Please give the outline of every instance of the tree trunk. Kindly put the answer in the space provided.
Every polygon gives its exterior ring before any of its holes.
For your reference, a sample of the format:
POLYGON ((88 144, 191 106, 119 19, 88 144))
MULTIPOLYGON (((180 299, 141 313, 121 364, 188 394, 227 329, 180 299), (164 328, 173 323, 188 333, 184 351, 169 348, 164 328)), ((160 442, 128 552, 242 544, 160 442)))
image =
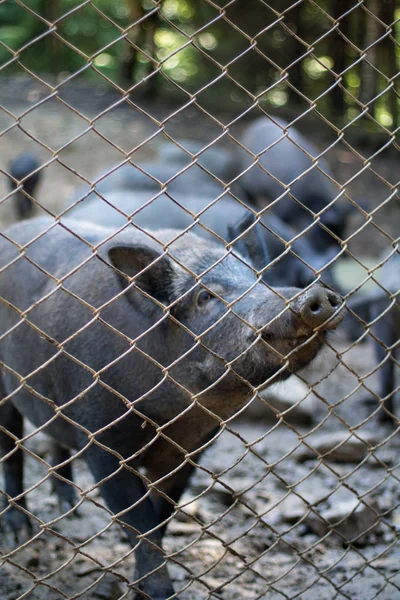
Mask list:
MULTIPOLYGON (((360 101, 365 106, 369 106, 370 113, 375 117, 376 108, 375 103, 371 105, 371 100, 378 94, 378 75, 375 68, 377 65, 377 48, 374 44, 366 53, 366 58, 362 61, 360 69, 360 101)), ((380 34, 380 27, 376 19, 367 13, 365 18, 364 39, 362 49, 364 50, 373 44, 378 38, 380 34)), ((380 0, 365 0, 365 4, 369 11, 375 15, 379 15, 379 10, 380 0)))
MULTIPOLYGON (((303 4, 298 4, 289 12, 287 25, 290 30, 294 32, 297 36, 303 40, 305 39, 304 23, 302 16, 302 11, 305 9, 303 4)), ((303 74, 302 61, 299 61, 289 69, 289 81, 298 91, 304 93, 304 79, 303 74)), ((287 53, 288 55, 287 66, 292 63, 301 56, 301 54, 305 53, 305 48, 302 49, 301 45, 294 36, 293 37, 290 33, 286 34, 292 38, 287 41, 287 53)), ((299 95, 290 86, 288 89, 291 101, 295 103, 299 103, 299 95)))
MULTIPOLYGON (((152 14, 145 22, 146 27, 144 30, 144 41, 147 53, 152 57, 155 57, 156 48, 155 43, 155 35, 159 21, 159 12, 152 14)), ((143 86, 143 97, 153 100, 157 97, 159 89, 159 85, 161 74, 155 74, 147 80, 147 81, 143 86)), ((146 75, 150 74, 154 69, 153 62, 146 63, 146 75)))
MULTIPOLYGON (((50 34, 47 38, 48 50, 48 60, 49 70, 52 74, 57 75, 60 69, 59 64, 60 41, 54 34, 50 34)), ((45 18, 50 22, 53 23, 59 18, 60 14, 60 4, 59 0, 52 0, 49 2, 45 2, 44 5, 45 10, 44 13, 45 18)))
MULTIPOLYGON (((120 71, 121 79, 129 86, 131 85, 135 78, 138 50, 127 41, 128 46, 121 62, 120 71)), ((134 23, 141 19, 146 14, 140 0, 124 0, 129 10, 130 24, 134 23)), ((140 46, 143 42, 145 38, 145 32, 143 28, 143 22, 131 28, 128 33, 128 40, 137 46, 140 46)))
MULTIPOLYGON (((333 69, 338 79, 345 70, 348 64, 347 53, 347 44, 343 38, 338 32, 329 37, 330 43, 330 47, 329 51, 330 55, 333 59, 334 63, 333 69)), ((330 93, 330 100, 333 113, 343 119, 346 111, 345 93, 344 89, 345 83, 342 79, 342 82, 334 87, 330 93)), ((332 5, 332 15, 335 19, 339 19, 348 9, 348 0, 333 0, 332 5)), ((339 30, 344 36, 349 37, 349 20, 348 17, 340 21, 339 30)))
MULTIPOLYGON (((390 80, 395 77, 398 71, 398 63, 396 53, 396 43, 388 36, 379 44, 380 56, 379 64, 381 69, 390 80)), ((387 107, 393 119, 392 129, 396 129, 399 125, 398 110, 399 87, 396 79, 394 79, 394 87, 388 92, 387 107)), ((380 17, 383 22, 389 26, 393 24, 395 19, 396 0, 381 0, 381 12, 380 17)), ((394 26, 391 36, 395 37, 394 26)))

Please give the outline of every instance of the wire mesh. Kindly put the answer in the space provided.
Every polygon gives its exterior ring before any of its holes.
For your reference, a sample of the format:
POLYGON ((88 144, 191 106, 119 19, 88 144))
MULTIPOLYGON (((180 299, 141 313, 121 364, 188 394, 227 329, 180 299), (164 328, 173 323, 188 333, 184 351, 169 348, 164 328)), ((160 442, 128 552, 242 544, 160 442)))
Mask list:
POLYGON ((201 599, 400 598, 398 431, 396 404, 399 338, 397 165, 399 24, 396 2, 232 1, 127 1, 114 4, 93 0, 46 3, 1 0, 0 17, 7 23, 35 24, 21 42, 17 28, 0 27, 0 104, 1 182, 0 359, 1 368, 0 441, 3 468, 0 546, 0 584, 5 600, 103 598, 201 599), (37 55, 47 56, 50 75, 37 63, 37 55))

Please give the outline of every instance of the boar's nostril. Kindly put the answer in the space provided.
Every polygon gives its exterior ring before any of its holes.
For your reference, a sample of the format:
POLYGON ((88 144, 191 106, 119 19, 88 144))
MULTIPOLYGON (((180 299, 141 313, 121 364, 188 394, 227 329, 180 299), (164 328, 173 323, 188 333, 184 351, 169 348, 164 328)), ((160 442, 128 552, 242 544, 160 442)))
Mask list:
POLYGON ((299 307, 301 318, 307 325, 313 329, 324 325, 324 329, 334 328, 338 323, 335 315, 334 322, 325 322, 332 317, 339 308, 341 300, 339 296, 333 292, 318 286, 316 286, 299 298, 299 307))
POLYGON ((336 310, 339 306, 341 302, 341 300, 339 296, 333 292, 332 291, 328 291, 328 299, 331 306, 336 310))
POLYGON ((310 306, 310 310, 314 313, 320 312, 319 311, 321 307, 317 302, 316 302, 310 306))

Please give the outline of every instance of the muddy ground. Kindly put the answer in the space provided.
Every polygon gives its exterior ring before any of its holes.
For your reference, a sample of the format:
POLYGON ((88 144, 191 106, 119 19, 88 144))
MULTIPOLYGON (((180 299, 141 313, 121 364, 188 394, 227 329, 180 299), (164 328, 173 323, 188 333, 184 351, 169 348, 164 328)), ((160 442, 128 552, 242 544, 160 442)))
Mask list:
MULTIPOLYGON (((279 421, 265 410, 250 411, 232 422, 203 457, 181 504, 182 508, 170 524, 164 541, 175 589, 183 600, 215 598, 226 600, 261 600, 287 598, 306 600, 348 598, 360 600, 400 598, 400 496, 399 435, 376 423, 377 400, 367 390, 378 391, 374 354, 370 342, 350 348, 344 332, 337 334, 321 358, 302 375, 313 389, 311 419, 289 414, 279 421), (329 437, 353 431, 363 451, 347 451, 340 461, 305 453, 306 447, 314 447, 315 436, 329 437), (317 518, 339 507, 341 511, 335 533, 317 518)), ((29 509, 34 516, 34 533, 22 548, 4 532, 0 534, 0 548, 5 560, 0 570, 0 598, 6 600, 55 600, 59 598, 116 600, 128 597, 126 583, 132 576, 134 558, 121 529, 113 523, 96 489, 82 459, 74 460, 76 483, 80 491, 79 515, 61 516, 51 487, 45 462, 48 458, 46 442, 39 434, 27 441, 25 484, 29 509)), ((87 121, 55 99, 31 108, 46 96, 38 84, 11 80, 0 88, 0 125, 0 168, 5 170, 9 159, 26 149, 35 150, 43 162, 59 157, 46 168, 38 194, 41 203, 56 213, 81 181, 75 173, 91 178, 103 168, 123 160, 123 156, 158 130, 156 122, 127 104, 105 112, 90 131, 81 136, 92 120, 114 100, 102 87, 90 90, 72 86, 64 100, 87 117, 87 121), (12 115, 23 115, 17 127, 12 115)), ((392 153, 378 153, 372 164, 346 187, 353 200, 363 199, 371 209, 385 203, 375 216, 374 223, 393 236, 398 236, 399 208, 386 201, 398 176, 398 158, 392 153)), ((189 107, 166 122, 166 132, 174 137, 190 137, 210 142, 222 129, 195 107, 189 107)), ((373 225, 366 226, 350 242, 350 251, 370 264, 388 244, 388 238, 373 225)), ((343 184, 362 168, 363 162, 342 143, 329 150, 327 158, 338 181, 343 184)), ((154 119, 163 119, 177 111, 177 106, 142 106, 154 119)), ((12 198, 1 205, 0 219, 3 225, 14 220, 12 198)), ((155 155, 158 136, 134 156, 144 158, 155 155)), ((352 232, 366 223, 361 214, 350 225, 352 232)), ((227 125, 236 115, 219 113, 217 118, 227 125)), ((377 149, 357 148, 366 160, 377 149)), ((324 135, 314 138, 321 148, 329 146, 324 135)), ((4 178, 0 182, 0 199, 7 193, 4 178)))

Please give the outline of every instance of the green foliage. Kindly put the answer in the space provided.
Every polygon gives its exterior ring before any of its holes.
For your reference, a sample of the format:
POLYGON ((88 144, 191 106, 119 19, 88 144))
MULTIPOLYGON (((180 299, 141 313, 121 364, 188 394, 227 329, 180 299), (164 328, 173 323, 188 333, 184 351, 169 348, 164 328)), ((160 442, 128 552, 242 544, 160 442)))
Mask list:
MULTIPOLYGON (((24 0, 25 7, 15 0, 4 0, 0 5, 0 73, 21 72, 21 65, 41 75, 52 74, 62 79, 79 71, 84 78, 98 77, 96 71, 127 87, 147 76, 154 67, 160 67, 163 75, 155 77, 159 94, 182 97, 182 92, 169 81, 174 82, 189 94, 198 94, 200 89, 199 99, 218 103, 224 97, 224 105, 253 102, 255 96, 263 104, 276 107, 302 102, 305 96, 311 100, 317 99, 318 109, 328 115, 335 111, 335 103, 342 93, 341 118, 354 118, 359 110, 358 102, 363 93, 362 72, 356 47, 367 47, 362 19, 366 19, 365 12, 358 8, 346 17, 347 35, 355 44, 345 44, 326 15, 333 14, 334 0, 321 0, 318 4, 307 2, 293 6, 285 15, 284 22, 275 23, 277 17, 267 5, 256 0, 239 0, 229 4, 224 19, 216 8, 203 0, 162 0, 159 15, 153 14, 154 0, 146 0, 24 0), (341 83, 349 93, 345 95, 338 89, 325 93, 334 83, 341 51, 345 58, 340 69, 345 72, 341 83), (149 16, 140 26, 130 27, 131 22, 143 15, 149 16), (144 51, 135 53, 126 38, 137 44, 144 51), (300 36, 302 42, 296 41, 289 31, 300 36), (56 22, 56 34, 51 30, 51 24, 56 22)), ((397 124, 396 102, 385 93, 371 108, 376 119, 385 126, 397 124)), ((394 31, 392 62, 400 63, 400 9, 396 8, 393 15, 394 31)), ((377 44, 377 58, 381 64, 388 64, 388 47, 382 44, 377 44)), ((375 92, 376 97, 388 85, 384 78, 379 78, 375 92)), ((222 0, 215 0, 221 6, 222 0)))
MULTIPOLYGON (((124 0, 96 0, 77 9, 82 2, 74 0, 31 0, 25 4, 39 16, 36 16, 12 0, 8 0, 0 6, 0 43, 0 67, 13 57, 4 45, 14 51, 21 49, 25 44, 30 43, 29 51, 21 52, 21 61, 27 68, 40 72, 52 71, 72 73, 81 68, 86 61, 85 57, 91 57, 118 38, 121 34, 117 26, 126 27, 129 22, 129 10, 124 0), (56 25, 57 33, 66 43, 59 39, 51 32, 43 36, 49 29, 45 21, 53 22, 63 15, 65 15, 56 25), (96 11, 95 7, 104 13, 116 26, 96 11)), ((106 50, 110 57, 118 59, 119 49, 112 47, 106 50)), ((115 64, 111 61, 103 61, 103 63, 115 64)), ((13 67, 18 70, 18 64, 13 67)))
MULTIPOLYGON (((42 29, 40 22, 36 19, 25 9, 13 1, 9 1, 0 5, 0 66, 12 59, 15 52, 31 39, 31 35, 37 35, 42 29)), ((36 9, 41 1, 32 2, 32 9, 36 9)))

